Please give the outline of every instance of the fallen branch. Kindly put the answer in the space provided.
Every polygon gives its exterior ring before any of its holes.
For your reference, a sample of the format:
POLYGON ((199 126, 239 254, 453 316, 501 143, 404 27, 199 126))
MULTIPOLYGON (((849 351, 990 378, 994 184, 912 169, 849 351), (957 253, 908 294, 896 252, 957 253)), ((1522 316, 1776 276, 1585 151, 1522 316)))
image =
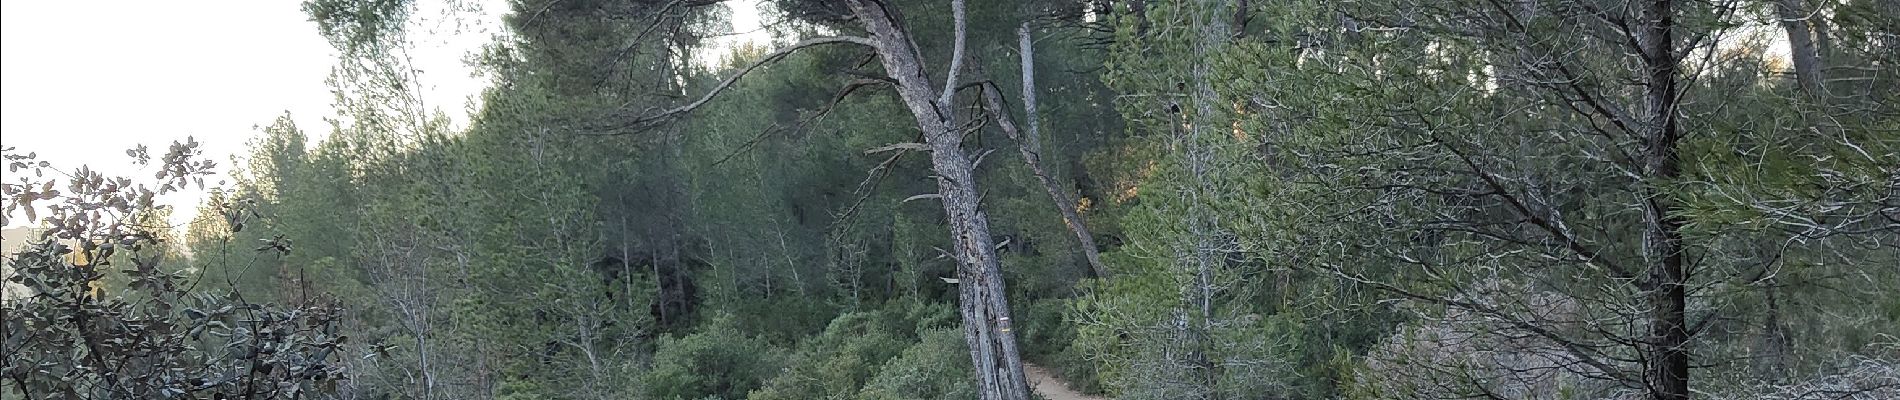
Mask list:
POLYGON ((1077 239, 1084 256, 1097 278, 1107 279, 1112 275, 1100 258, 1099 251, 1090 232, 1076 207, 1075 203, 1041 164, 1039 130, 1036 106, 1033 67, 1033 51, 1028 23, 1024 23, 1018 30, 1023 78, 1023 105, 1029 125, 1026 133, 1019 129, 1005 108, 1000 88, 992 82, 984 81, 983 99, 985 108, 1005 134, 1015 141, 1024 161, 1038 180, 1044 187, 1063 218, 1065 224, 1077 239))

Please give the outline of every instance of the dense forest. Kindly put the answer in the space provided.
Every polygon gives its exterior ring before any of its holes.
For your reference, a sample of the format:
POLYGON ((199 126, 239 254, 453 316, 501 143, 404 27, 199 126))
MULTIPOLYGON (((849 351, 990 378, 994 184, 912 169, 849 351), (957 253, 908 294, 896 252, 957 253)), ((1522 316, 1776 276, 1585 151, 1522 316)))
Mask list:
POLYGON ((265 125, 234 165, 204 158, 197 142, 124 151, 156 175, 124 178, 38 160, 28 149, 6 149, 5 218, 39 226, 23 250, 9 250, 0 391, 6 398, 393 399, 1065 399, 1042 389, 1045 379, 1101 399, 1900 399, 1900 1, 1888 0, 865 0, 762 1, 771 42, 719 47, 736 9, 717 0, 508 0, 506 33, 470 59, 492 81, 462 127, 423 100, 407 55, 420 4, 403 0, 309 0, 302 7, 339 56, 331 80, 338 117, 323 127, 299 126, 286 114, 265 125), (212 173, 229 174, 189 226, 168 226, 166 194, 205 186, 212 173))

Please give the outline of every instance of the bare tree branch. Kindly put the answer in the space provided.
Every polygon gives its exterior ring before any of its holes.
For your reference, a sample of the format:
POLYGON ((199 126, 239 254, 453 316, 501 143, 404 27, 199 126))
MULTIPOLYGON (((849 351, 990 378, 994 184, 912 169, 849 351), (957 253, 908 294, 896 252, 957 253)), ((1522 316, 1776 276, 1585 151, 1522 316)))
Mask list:
POLYGON ((1601 265, 1614 277, 1641 287, 1643 282, 1638 280, 1634 273, 1616 262, 1607 258, 1575 237, 1566 229, 1535 211, 1515 195, 1513 191, 1498 181, 1496 176, 1482 167, 1456 146, 1439 139, 1435 134, 1431 139, 1453 154, 1503 199, 1515 211, 1532 223, 1563 243, 1584 262, 1591 265, 1601 265))
POLYGON ((1005 107, 1000 88, 990 81, 984 81, 983 99, 986 111, 994 117, 1005 134, 1018 143, 1018 149, 1027 165, 1038 180, 1044 187, 1061 215, 1065 224, 1075 236, 1081 249, 1095 276, 1106 280, 1112 275, 1102 260, 1092 235, 1076 208, 1075 203, 1041 164, 1040 157, 1041 150, 1036 109, 1032 43, 1030 35, 1030 25, 1025 21, 1018 30, 1023 82, 1023 106, 1028 124, 1026 133, 1018 129, 1005 107))
POLYGON ((657 111, 651 108, 641 115, 633 117, 625 121, 580 132, 589 135, 612 136, 632 134, 644 132, 658 126, 667 121, 689 113, 704 105, 737 82, 752 71, 779 60, 799 50, 811 47, 830 44, 856 44, 874 48, 878 47, 877 43, 867 38, 851 36, 832 36, 804 40, 774 51, 726 78, 695 101, 669 109, 657 111))
POLYGON ((953 51, 950 65, 938 103, 948 105, 954 96, 965 57, 967 26, 965 0, 954 0, 951 2, 954 24, 954 30, 953 51))
POLYGON ((1369 286, 1407 298, 1480 313, 1550 341, 1562 347, 1567 353, 1611 378, 1629 384, 1635 384, 1640 382, 1637 378, 1630 376, 1622 370, 1598 359, 1596 355, 1601 353, 1584 344, 1573 341, 1545 327, 1519 317, 1508 311, 1500 310, 1471 301, 1456 300, 1440 296, 1422 294, 1398 286, 1345 273, 1336 267, 1327 268, 1336 275, 1344 279, 1369 286))
POLYGON ((869 86, 892 83, 887 80, 871 79, 857 79, 848 84, 826 105, 810 116, 802 118, 791 127, 782 127, 776 124, 767 128, 736 150, 711 164, 713 166, 718 166, 733 158, 750 150, 765 138, 776 132, 786 131, 795 132, 803 130, 808 125, 827 116, 847 97, 859 89, 869 86))

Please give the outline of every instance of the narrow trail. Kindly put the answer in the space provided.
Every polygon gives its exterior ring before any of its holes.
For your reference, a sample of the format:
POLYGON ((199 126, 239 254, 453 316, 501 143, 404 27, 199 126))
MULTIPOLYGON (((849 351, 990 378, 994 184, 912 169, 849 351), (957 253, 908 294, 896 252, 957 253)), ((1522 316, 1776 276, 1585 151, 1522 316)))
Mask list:
POLYGON ((1083 394, 1071 389, 1067 383, 1061 380, 1044 368, 1036 365, 1024 363, 1024 373, 1033 390, 1047 400, 1109 400, 1104 397, 1083 394))

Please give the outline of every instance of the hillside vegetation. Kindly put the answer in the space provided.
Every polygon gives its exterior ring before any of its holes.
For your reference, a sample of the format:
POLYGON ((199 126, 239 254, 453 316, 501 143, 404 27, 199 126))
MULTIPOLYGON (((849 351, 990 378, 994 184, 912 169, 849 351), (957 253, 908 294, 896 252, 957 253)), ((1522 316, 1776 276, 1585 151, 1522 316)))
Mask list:
POLYGON ((46 226, 46 236, 8 254, 12 281, 31 295, 7 301, 0 392, 10 398, 664 399, 1030 399, 1044 379, 1061 379, 1067 398, 1166 399, 1900 399, 1900 3, 1892 0, 1389 0, 1385 1, 1047 0, 765 0, 770 43, 714 47, 737 11, 713 0, 509 0, 505 34, 470 59, 493 82, 463 128, 425 103, 406 57, 416 25, 446 23, 409 1, 311 0, 302 6, 340 56, 332 78, 340 118, 318 128, 275 117, 231 168, 200 160, 195 142, 127 152, 160 170, 156 179, 117 179, 38 162, 23 149, 7 150, 6 218, 46 226), (216 171, 231 173, 188 228, 169 230, 154 199, 216 171))

